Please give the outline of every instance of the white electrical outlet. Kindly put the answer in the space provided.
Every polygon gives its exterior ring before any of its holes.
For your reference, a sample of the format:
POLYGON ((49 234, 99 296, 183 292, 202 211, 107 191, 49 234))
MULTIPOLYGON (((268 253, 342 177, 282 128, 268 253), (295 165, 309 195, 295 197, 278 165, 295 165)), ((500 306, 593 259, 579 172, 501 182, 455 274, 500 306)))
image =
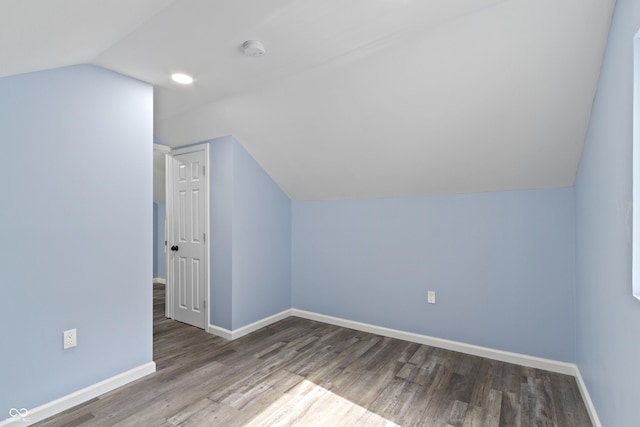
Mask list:
POLYGON ((63 347, 64 349, 68 349, 77 346, 76 329, 72 329, 63 332, 63 347))
POLYGON ((435 291, 428 291, 428 303, 431 304, 435 304, 436 302, 436 295, 435 291))

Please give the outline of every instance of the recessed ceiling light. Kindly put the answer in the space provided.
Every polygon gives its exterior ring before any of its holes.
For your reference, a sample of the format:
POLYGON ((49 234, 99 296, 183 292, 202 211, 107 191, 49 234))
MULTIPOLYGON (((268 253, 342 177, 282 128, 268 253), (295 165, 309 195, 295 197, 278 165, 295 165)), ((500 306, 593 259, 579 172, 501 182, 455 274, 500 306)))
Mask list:
POLYGON ((171 75, 172 80, 178 83, 183 84, 192 84, 194 79, 190 76, 186 74, 180 73, 175 73, 171 75))

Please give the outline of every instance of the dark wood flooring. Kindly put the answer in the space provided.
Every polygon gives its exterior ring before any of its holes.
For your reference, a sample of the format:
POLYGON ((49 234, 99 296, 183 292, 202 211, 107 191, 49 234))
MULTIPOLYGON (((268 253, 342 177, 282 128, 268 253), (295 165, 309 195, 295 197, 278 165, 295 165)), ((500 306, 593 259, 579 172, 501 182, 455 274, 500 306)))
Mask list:
POLYGON ((37 424, 41 426, 342 426, 575 426, 592 426, 573 377, 482 358, 293 317, 288 318, 234 341, 228 341, 164 317, 164 297, 162 289, 154 289, 154 359, 157 364, 156 373, 85 403, 37 424))

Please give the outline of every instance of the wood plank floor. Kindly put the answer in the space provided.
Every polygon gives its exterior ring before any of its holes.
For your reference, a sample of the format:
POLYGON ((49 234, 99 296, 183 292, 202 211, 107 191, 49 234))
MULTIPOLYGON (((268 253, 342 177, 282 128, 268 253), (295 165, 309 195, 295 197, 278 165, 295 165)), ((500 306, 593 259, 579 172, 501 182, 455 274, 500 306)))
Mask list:
POLYGON ((154 359, 157 364, 156 373, 85 403, 37 424, 41 426, 342 426, 568 426, 592 426, 573 377, 496 361, 297 318, 291 317, 231 342, 186 325, 164 318, 164 296, 161 289, 154 289, 154 359))

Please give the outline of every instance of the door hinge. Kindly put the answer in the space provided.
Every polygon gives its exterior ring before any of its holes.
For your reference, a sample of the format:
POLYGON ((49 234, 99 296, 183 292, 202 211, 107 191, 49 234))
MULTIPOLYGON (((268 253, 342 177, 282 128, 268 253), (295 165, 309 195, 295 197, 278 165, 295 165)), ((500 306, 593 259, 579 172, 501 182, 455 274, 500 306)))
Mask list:
POLYGON ((203 304, 204 309, 206 309, 206 299, 205 301, 204 299, 203 304))
POLYGON ((206 233, 203 233, 203 243, 206 243, 206 233))

